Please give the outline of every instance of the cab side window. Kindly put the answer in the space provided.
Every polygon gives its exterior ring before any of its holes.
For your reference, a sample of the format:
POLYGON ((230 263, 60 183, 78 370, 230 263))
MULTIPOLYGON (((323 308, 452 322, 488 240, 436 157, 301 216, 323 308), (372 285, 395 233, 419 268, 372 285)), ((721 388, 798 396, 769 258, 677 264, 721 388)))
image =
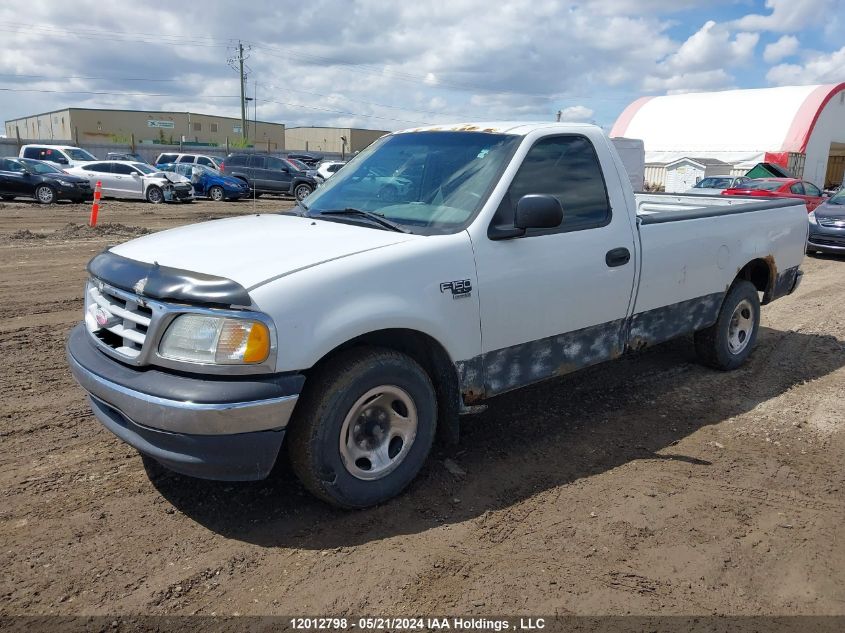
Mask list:
POLYGON ((799 182, 792 185, 790 188, 791 193, 800 195, 804 195, 805 193, 804 187, 802 183, 799 182))
POLYGON ((522 196, 530 194, 547 194, 556 197, 561 203, 564 213, 564 220, 560 226, 552 229, 532 230, 527 234, 534 235, 579 230, 603 226, 609 223, 611 216, 610 205, 600 163, 591 142, 578 134, 541 139, 529 150, 497 212, 494 221, 496 225, 512 225, 517 203, 522 196))
POLYGON ((84 170, 89 171, 103 173, 111 173, 111 165, 108 163, 94 163, 92 164, 88 164, 84 166, 84 170))
POLYGON ((114 163, 112 167, 112 173, 123 175, 131 175, 135 170, 129 165, 124 164, 120 163, 114 163))
POLYGON ((215 167, 214 163, 208 158, 203 156, 198 156, 196 162, 199 164, 211 167, 215 167))
POLYGON ((24 150, 23 158, 36 159, 43 160, 44 148, 34 147, 29 147, 24 150))

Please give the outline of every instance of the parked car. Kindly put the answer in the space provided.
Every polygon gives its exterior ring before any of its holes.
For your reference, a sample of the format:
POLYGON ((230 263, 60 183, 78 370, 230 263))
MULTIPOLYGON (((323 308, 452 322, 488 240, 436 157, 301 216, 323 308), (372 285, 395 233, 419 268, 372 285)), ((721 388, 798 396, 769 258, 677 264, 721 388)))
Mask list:
POLYGON ((100 180, 103 197, 142 199, 152 203, 171 202, 193 202, 193 191, 190 180, 178 174, 161 172, 144 163, 124 161, 98 161, 77 167, 69 168, 67 172, 86 178, 92 187, 100 180))
POLYGON ((744 176, 717 175, 705 177, 693 187, 687 190, 686 194, 711 195, 720 195, 724 190, 739 187, 752 179, 744 176))
POLYGON ((317 172, 324 180, 328 180, 331 176, 342 168, 347 162, 331 161, 326 161, 319 164, 317 168, 317 172))
POLYGON ((297 159, 285 158, 284 160, 295 170, 303 172, 308 176, 315 179, 318 184, 322 184, 325 180, 318 172, 317 169, 297 159))
POLYGON ((807 252, 816 252, 845 255, 845 188, 840 188, 836 194, 826 200, 812 212, 808 215, 810 223, 807 247, 807 252))
POLYGON ((207 166, 220 171, 221 165, 221 158, 202 154, 180 153, 161 153, 155 161, 155 165, 174 163, 194 163, 207 166))
POLYGON ((49 162, 60 168, 71 166, 79 166, 89 162, 98 160, 95 156, 85 150, 78 147, 61 145, 44 145, 28 144, 22 146, 19 152, 19 157, 49 162))
POLYGON ((157 166, 161 171, 177 173, 189 179, 194 189, 195 196, 209 198, 215 201, 234 200, 249 196, 250 190, 244 181, 223 175, 218 171, 204 165, 184 163, 171 163, 157 166))
POLYGON ((301 161, 313 169, 323 160, 323 156, 306 152, 296 152, 294 153, 288 153, 287 158, 301 161))
POLYGON ((108 152, 105 159, 109 160, 128 161, 140 163, 148 164, 150 163, 137 153, 127 152, 128 153, 120 152, 108 152))
POLYGON ((92 200, 93 192, 87 179, 69 174, 47 162, 22 158, 0 158, 0 199, 8 201, 18 197, 34 198, 43 204, 48 204, 61 200, 69 200, 73 202, 80 203, 92 200))
POLYGON ((482 124, 409 131, 381 137, 295 209, 281 214, 246 215, 162 231, 111 248, 90 260, 83 321, 71 333, 66 350, 72 374, 89 394, 94 415, 119 438, 179 473, 212 479, 255 480, 268 476, 284 442, 293 468, 308 489, 323 500, 349 509, 381 503, 407 487, 425 462, 437 431, 456 439, 460 416, 492 396, 615 358, 626 352, 692 333, 701 362, 724 371, 740 367, 752 354, 760 324, 760 306, 792 293, 800 282, 808 224, 806 209, 800 200, 736 200, 634 193, 613 145, 599 127, 564 123, 482 124), (427 177, 407 204, 380 201, 376 182, 363 197, 357 182, 375 167, 395 174, 410 154, 424 157, 427 177))
POLYGON ((308 175, 303 171, 294 168, 292 164, 281 158, 263 154, 242 154, 232 153, 224 159, 221 172, 226 175, 243 180, 257 195, 266 193, 291 195, 300 202, 317 188, 319 182, 313 177, 308 175))
POLYGON ((766 178, 764 179, 753 179, 746 182, 737 187, 723 191, 721 195, 738 196, 746 196, 780 198, 791 198, 803 200, 809 213, 823 202, 824 198, 820 189, 811 183, 793 178, 766 178))

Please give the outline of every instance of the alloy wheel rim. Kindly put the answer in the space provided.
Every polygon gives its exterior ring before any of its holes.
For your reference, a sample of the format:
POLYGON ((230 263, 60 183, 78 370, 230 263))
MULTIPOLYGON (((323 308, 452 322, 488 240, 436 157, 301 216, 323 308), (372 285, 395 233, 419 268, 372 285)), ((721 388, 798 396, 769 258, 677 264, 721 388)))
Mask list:
POLYGON ((406 458, 414 442, 418 426, 418 414, 413 399, 404 389, 394 385, 384 385, 369 390, 356 400, 345 418, 340 432, 339 445, 340 455, 346 469, 352 476, 365 481, 379 480, 393 472, 406 458))
POLYGON ((149 198, 152 203, 157 203, 161 201, 163 197, 163 195, 158 189, 154 189, 149 192, 149 198))
POLYGON ((728 346, 732 354, 739 354, 747 347, 750 341, 754 326, 754 311, 750 301, 744 298, 736 307, 731 317, 728 332, 728 346))
POLYGON ((53 198, 53 194, 51 190, 47 187, 39 187, 37 192, 37 196, 40 202, 47 203, 52 202, 53 198))

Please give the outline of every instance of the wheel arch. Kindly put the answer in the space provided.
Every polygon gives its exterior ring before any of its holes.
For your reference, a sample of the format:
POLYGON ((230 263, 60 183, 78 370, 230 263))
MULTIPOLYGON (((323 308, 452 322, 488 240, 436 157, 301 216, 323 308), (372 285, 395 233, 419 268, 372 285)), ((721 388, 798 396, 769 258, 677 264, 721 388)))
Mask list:
POLYGON ((455 364, 442 344, 431 336, 418 330, 403 328, 390 328, 368 332, 357 336, 337 346, 322 356, 312 368, 306 371, 306 375, 324 364, 339 353, 357 347, 378 347, 390 349, 407 355, 419 364, 429 376, 435 388, 438 407, 438 437, 445 442, 452 444, 457 443, 459 435, 459 414, 462 404, 458 375, 455 364))
POLYGON ((773 256, 768 256, 753 259, 744 265, 738 272, 734 280, 745 280, 751 282, 759 292, 763 292, 763 298, 760 304, 765 304, 771 301, 775 283, 777 276, 777 269, 773 256))

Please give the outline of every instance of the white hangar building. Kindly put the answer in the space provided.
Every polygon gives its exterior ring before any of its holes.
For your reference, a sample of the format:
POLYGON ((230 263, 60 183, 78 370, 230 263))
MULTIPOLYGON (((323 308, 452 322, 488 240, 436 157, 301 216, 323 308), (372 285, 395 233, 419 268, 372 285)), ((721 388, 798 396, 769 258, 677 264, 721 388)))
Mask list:
POLYGON ((829 85, 790 86, 784 87, 643 97, 630 104, 617 119, 610 133, 611 137, 639 138, 644 141, 646 167, 664 165, 685 157, 718 159, 734 167, 734 173, 749 169, 758 162, 770 162, 786 167, 796 176, 822 186, 842 183, 845 170, 845 83, 829 85))

